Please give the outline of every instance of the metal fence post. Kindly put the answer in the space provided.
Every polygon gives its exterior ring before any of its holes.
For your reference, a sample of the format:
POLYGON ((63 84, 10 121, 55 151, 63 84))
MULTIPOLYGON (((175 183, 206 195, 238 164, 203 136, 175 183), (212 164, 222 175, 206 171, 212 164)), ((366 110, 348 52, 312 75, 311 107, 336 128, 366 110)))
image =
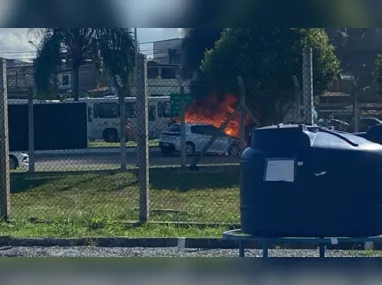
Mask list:
POLYGON ((136 82, 138 67, 138 62, 139 46, 137 32, 137 28, 134 28, 134 37, 135 49, 134 66, 133 77, 132 96, 135 97, 137 96, 137 80, 136 82))
POLYGON ((0 188, 1 218, 4 220, 8 220, 10 213, 10 181, 9 158, 9 142, 8 119, 8 111, 7 88, 6 65, 6 59, 0 59, 0 153, 0 188))
POLYGON ((126 170, 126 126, 125 105, 125 99, 124 86, 120 77, 117 74, 116 78, 117 79, 113 78, 114 82, 117 81, 118 87, 119 108, 120 118, 120 131, 119 129, 120 137, 120 159, 121 159, 120 163, 120 167, 122 171, 126 170))
POLYGON ((33 103, 34 91, 32 87, 29 87, 28 90, 28 147, 29 165, 28 170, 31 174, 35 172, 35 154, 34 133, 34 110, 33 103))
POLYGON ((246 93, 245 86, 243 80, 241 76, 237 76, 238 81, 240 90, 240 109, 241 113, 240 124, 240 151, 243 152, 246 146, 246 116, 247 118, 245 98, 246 93))
POLYGON ((356 85, 353 88, 352 92, 353 94, 353 111, 354 127, 353 132, 358 132, 359 130, 359 112, 358 95, 358 89, 356 85))
POLYGON ((182 81, 180 77, 181 76, 178 76, 178 80, 180 87, 180 133, 181 153, 181 166, 183 169, 186 165, 186 146, 185 127, 185 115, 186 111, 185 100, 185 89, 182 81))
POLYGON ((135 81, 137 89, 136 97, 137 109, 137 135, 138 157, 138 169, 140 193, 139 198, 140 207, 139 218, 141 223, 145 223, 149 217, 149 160, 148 137, 148 112, 147 67, 147 59, 145 55, 139 53, 137 63, 137 69, 135 81))
POLYGON ((313 63, 312 48, 307 47, 303 49, 302 59, 303 61, 302 66, 303 90, 303 105, 304 115, 302 119, 306 124, 313 124, 313 100, 314 102, 313 95, 313 63))
POLYGON ((299 123, 301 120, 301 97, 300 84, 298 79, 297 76, 293 75, 292 77, 294 84, 294 97, 296 101, 295 119, 295 121, 299 123))

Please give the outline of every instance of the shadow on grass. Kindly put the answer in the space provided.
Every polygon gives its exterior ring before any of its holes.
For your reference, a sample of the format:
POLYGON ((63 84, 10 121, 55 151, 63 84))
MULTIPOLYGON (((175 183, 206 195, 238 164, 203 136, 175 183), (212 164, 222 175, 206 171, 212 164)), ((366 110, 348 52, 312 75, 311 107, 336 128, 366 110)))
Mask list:
MULTIPOLYGON (((59 192, 67 191, 108 192, 119 191, 138 186, 138 177, 129 172, 125 173, 109 174, 110 173, 101 174, 72 174, 46 177, 48 176, 25 177, 25 179, 11 179, 11 193, 20 193, 32 191, 59 192)), ((150 169, 150 188, 153 190, 168 190, 181 192, 185 192, 191 190, 205 190, 239 188, 239 172, 225 173, 202 173, 198 172, 190 173, 179 173, 172 169, 150 169)))
POLYGON ((184 192, 191 190, 201 190, 229 188, 239 188, 240 172, 224 173, 202 173, 198 172, 192 173, 177 173, 173 170, 165 169, 150 169, 150 184, 153 189, 160 190, 174 190, 184 192))
POLYGON ((81 185, 85 185, 95 179, 92 177, 82 177, 78 174, 77 179, 72 179, 68 180, 68 183, 64 185, 61 183, 62 177, 39 177, 22 179, 12 180, 11 183, 11 193, 20 193, 29 191, 33 191, 37 189, 48 190, 54 190, 58 192, 72 190, 75 188, 81 188, 81 185))
POLYGON ((26 180, 19 179, 15 180, 11 180, 10 184, 11 190, 10 188, 11 193, 20 193, 35 189, 39 187, 41 187, 49 183, 51 183, 52 179, 53 178, 49 178, 45 177, 44 178, 30 179, 24 179, 26 180))
POLYGON ((34 191, 53 192, 76 191, 89 191, 93 192, 102 191, 102 192, 107 191, 107 192, 124 190, 125 189, 136 184, 136 177, 130 173, 122 174, 109 174, 73 174, 53 176, 40 176, 11 179, 11 193, 20 193, 34 191))

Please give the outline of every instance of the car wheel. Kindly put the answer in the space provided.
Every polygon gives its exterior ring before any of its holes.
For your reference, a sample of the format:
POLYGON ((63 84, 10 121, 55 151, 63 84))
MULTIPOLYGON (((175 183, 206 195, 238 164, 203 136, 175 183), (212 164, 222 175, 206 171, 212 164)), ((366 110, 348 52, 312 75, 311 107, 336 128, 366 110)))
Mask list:
POLYGON ((17 157, 11 156, 9 158, 9 168, 12 170, 16 170, 18 167, 18 160, 15 158, 17 157))
POLYGON ((105 141, 109 143, 114 142, 118 142, 118 134, 116 130, 112 129, 108 129, 104 131, 104 136, 103 136, 105 141))
POLYGON ((193 143, 189 142, 187 142, 186 145, 185 149, 186 151, 186 155, 189 156, 194 154, 195 152, 195 147, 193 143))
POLYGON ((229 155, 236 156, 240 154, 240 148, 238 144, 232 144, 229 148, 228 153, 229 155))

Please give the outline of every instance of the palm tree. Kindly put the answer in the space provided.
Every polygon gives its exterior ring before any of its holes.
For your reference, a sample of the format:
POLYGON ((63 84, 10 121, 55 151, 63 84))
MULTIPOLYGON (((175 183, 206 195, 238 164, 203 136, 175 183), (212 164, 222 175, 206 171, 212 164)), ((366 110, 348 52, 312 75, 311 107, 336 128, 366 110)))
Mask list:
POLYGON ((90 60, 95 64, 98 70, 106 70, 113 78, 118 74, 121 78, 126 89, 129 85, 134 65, 135 52, 136 46, 130 29, 120 28, 109 29, 105 28, 47 28, 43 29, 30 29, 29 33, 41 37, 35 62, 35 82, 39 93, 43 93, 49 91, 57 82, 57 77, 58 71, 64 60, 68 63, 71 68, 72 76, 72 94, 75 101, 79 100, 79 71, 80 67, 85 61, 90 60))

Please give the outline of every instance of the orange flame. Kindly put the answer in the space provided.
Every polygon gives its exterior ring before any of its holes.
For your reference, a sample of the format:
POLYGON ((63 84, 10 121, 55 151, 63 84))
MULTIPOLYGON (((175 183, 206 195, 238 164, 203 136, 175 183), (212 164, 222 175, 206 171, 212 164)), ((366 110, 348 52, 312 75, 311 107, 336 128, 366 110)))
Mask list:
MULTIPOLYGON (((237 97, 232 94, 225 95, 224 100, 220 100, 216 94, 214 94, 205 97, 198 101, 193 101, 188 107, 185 115, 185 119, 186 123, 200 123, 212 125, 218 128, 223 124, 224 124, 230 114, 234 112, 237 105, 238 101, 237 97)), ((240 112, 235 113, 225 129, 224 132, 228 135, 239 138, 240 136, 240 112)), ((175 120, 179 122, 179 117, 175 120)), ((248 124, 248 118, 246 123, 248 124)))

